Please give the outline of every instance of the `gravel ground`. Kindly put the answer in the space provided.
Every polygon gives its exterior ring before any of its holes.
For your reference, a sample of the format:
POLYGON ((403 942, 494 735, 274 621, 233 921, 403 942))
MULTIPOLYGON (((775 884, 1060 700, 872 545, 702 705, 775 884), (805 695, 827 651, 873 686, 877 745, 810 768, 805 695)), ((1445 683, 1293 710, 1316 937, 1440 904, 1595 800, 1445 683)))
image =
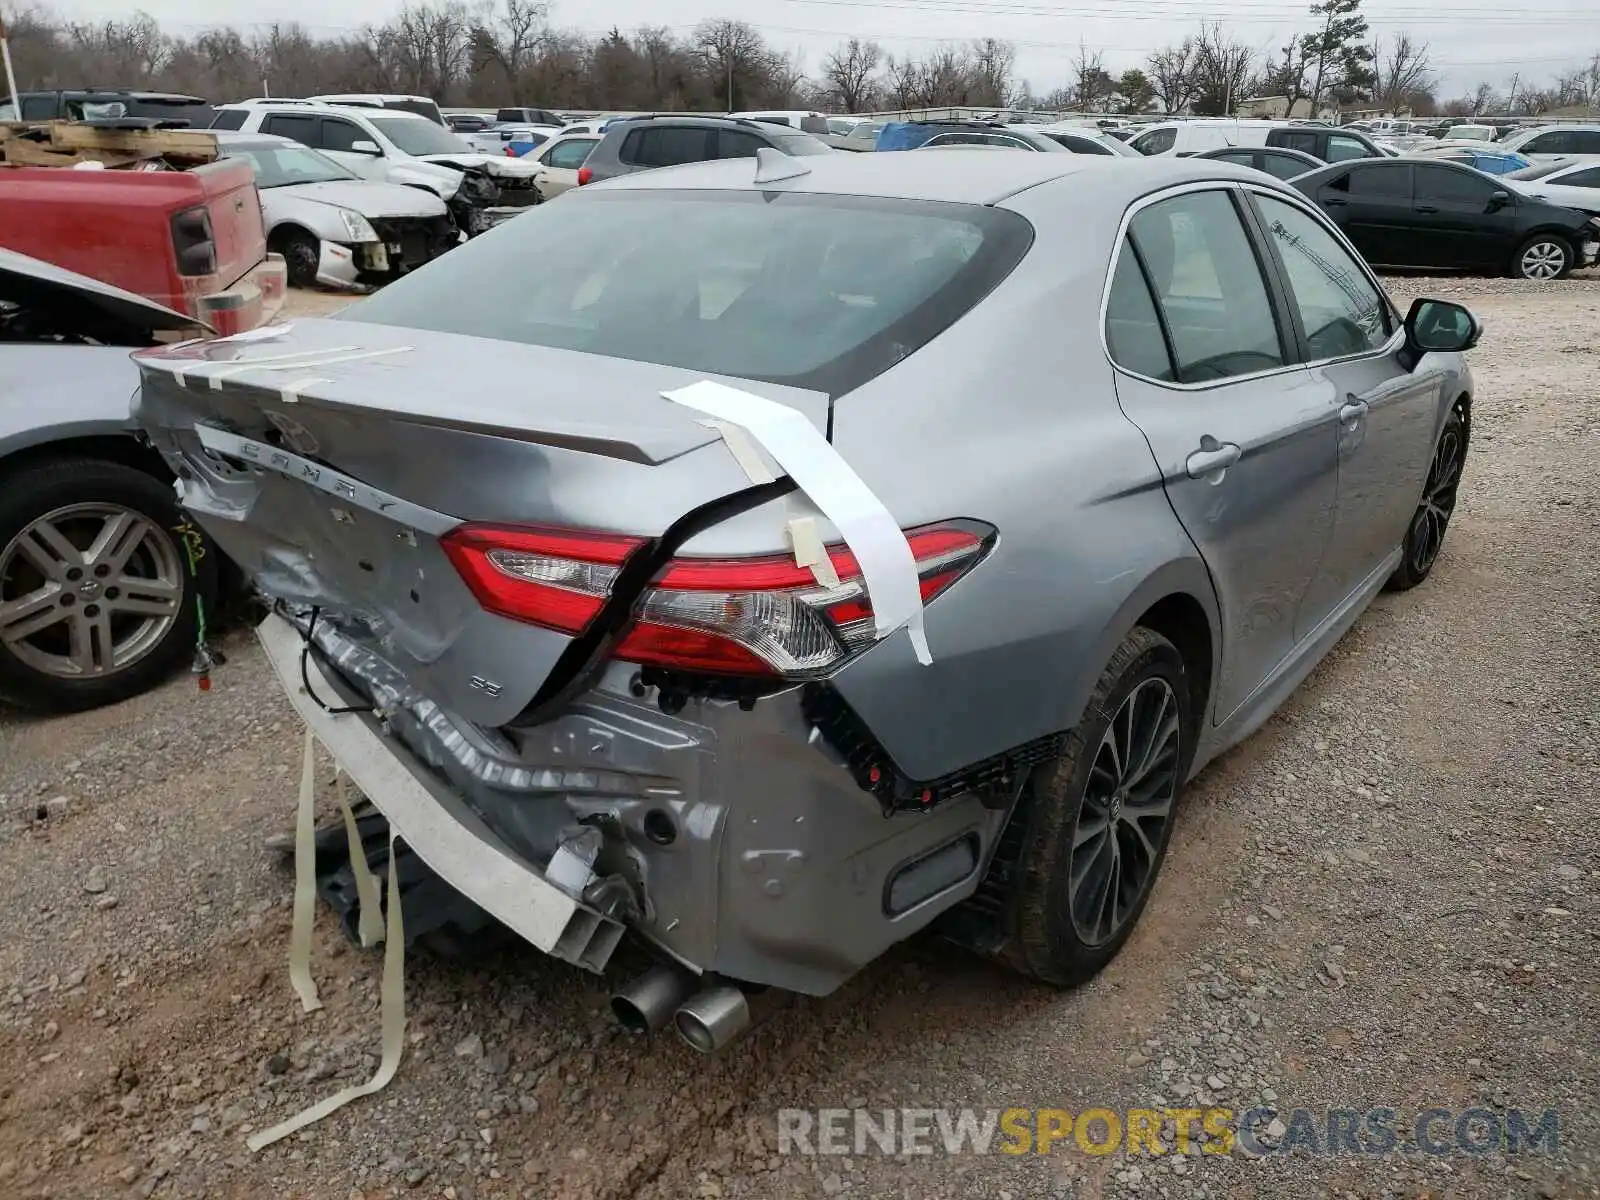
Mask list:
POLYGON ((57 721, 0 715, 0 1058, 0 1195, 23 1197, 718 1197, 1029 1197, 1592 1196, 1600 1192, 1600 972, 1591 802, 1600 789, 1600 485, 1591 471, 1599 425, 1600 279, 1554 283, 1392 279, 1393 293, 1461 296, 1485 318, 1471 456, 1456 520, 1432 580, 1413 594, 1382 597, 1281 713, 1192 787, 1157 895, 1126 951, 1091 985, 1068 995, 1038 990, 931 938, 902 947, 826 1000, 792 999, 722 1057, 702 1060, 673 1039, 638 1040, 611 1025, 602 982, 531 952, 454 964, 415 957, 408 967, 408 1055, 390 1088, 253 1157, 243 1138, 376 1068, 378 957, 350 949, 323 911, 314 953, 326 1008, 303 1016, 285 978, 290 878, 264 844, 292 812, 300 735, 250 638, 239 634, 209 696, 183 680, 119 708, 57 721), (1359 1155, 1094 1157, 1066 1143, 1043 1155, 778 1156, 775 1115, 782 1108, 1235 1107, 1286 1110, 1267 1136, 1296 1140, 1287 1109, 1393 1107, 1406 1125, 1419 1108, 1559 1111, 1559 1146, 1533 1154, 1476 1153, 1359 1155))

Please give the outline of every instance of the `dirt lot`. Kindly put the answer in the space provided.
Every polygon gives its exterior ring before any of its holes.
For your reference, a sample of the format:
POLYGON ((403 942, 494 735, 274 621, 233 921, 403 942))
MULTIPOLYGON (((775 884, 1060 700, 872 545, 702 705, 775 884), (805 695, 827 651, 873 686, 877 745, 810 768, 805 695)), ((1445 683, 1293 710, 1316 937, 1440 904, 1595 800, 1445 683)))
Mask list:
POLYGON ((673 1038, 634 1039, 609 1022, 603 982, 530 952, 468 963, 410 962, 407 1058, 390 1088, 253 1157, 244 1136, 373 1071, 377 1061, 377 957, 349 948, 324 911, 314 953, 326 1009, 305 1017, 286 982, 290 878, 263 843, 292 813, 300 734, 248 635, 237 635, 211 695, 183 680, 113 711, 49 721, 0 715, 0 1195, 22 1197, 675 1197, 986 1197, 1592 1196, 1600 1192, 1600 880, 1591 813, 1600 788, 1600 483, 1592 470, 1600 423, 1600 279, 1553 284, 1394 279, 1394 293, 1463 296, 1487 321, 1463 502, 1433 579, 1413 594, 1382 598, 1277 717, 1191 788, 1165 875, 1136 938, 1099 980, 1074 994, 1044 993, 933 939, 914 941, 824 1001, 795 1000, 717 1060, 700 1059, 673 1038), (1091 1156, 1064 1142, 1051 1155, 777 1156, 779 1108, 1254 1106, 1558 1111, 1559 1146, 1531 1153, 1159 1157, 1091 1156))

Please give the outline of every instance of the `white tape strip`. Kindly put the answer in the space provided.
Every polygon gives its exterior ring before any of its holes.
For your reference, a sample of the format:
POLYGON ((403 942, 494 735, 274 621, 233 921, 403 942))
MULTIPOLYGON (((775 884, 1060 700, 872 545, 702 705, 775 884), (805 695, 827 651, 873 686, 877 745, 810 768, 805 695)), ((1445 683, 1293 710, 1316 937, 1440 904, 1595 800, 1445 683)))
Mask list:
POLYGON ((358 933, 360 944, 367 949, 383 940, 383 921, 378 884, 369 867, 355 817, 349 802, 347 778, 342 769, 336 766, 336 798, 341 811, 347 837, 348 855, 356 885, 359 907, 359 922, 358 933))
POLYGON ((285 385, 279 392, 281 401, 286 404, 298 403, 301 393, 304 389, 313 385, 332 382, 332 380, 325 377, 317 377, 313 376, 294 381, 285 385))
POLYGON ((404 971, 405 950, 402 911, 397 871, 393 866, 395 859, 395 839, 391 833, 386 909, 385 950, 380 994, 381 1058, 374 1076, 366 1083, 341 1090, 276 1126, 252 1135, 247 1141, 248 1149, 256 1152, 318 1121, 352 1101, 378 1092, 394 1078, 400 1064, 404 1047, 405 1012, 404 971))
POLYGON ((724 421, 708 418, 698 421, 701 425, 715 430, 752 484, 761 485, 775 482, 776 476, 769 467, 766 460, 741 426, 724 421))
POLYGON ((662 395, 668 400, 744 428, 838 528, 856 559, 873 606, 876 634, 882 639, 904 624, 920 663, 932 662, 923 627, 923 608, 916 564, 906 538, 891 514, 813 424, 796 409, 707 379, 662 395))
POLYGON ((385 349, 344 353, 327 352, 319 356, 310 355, 282 356, 296 360, 287 362, 274 361, 275 356, 264 357, 244 362, 231 362, 214 370, 204 372, 213 390, 220 390, 223 380, 249 372, 258 371, 274 372, 319 368, 340 363, 378 358, 410 351, 411 347, 394 347, 385 349))
POLYGON ((217 342, 232 343, 245 343, 272 340, 286 336, 293 328, 292 324, 264 325, 232 335, 216 339, 217 342))
POLYGON ((310 959, 316 898, 315 871, 315 829, 314 820, 316 747, 312 731, 306 728, 301 784, 298 802, 295 844, 295 881, 289 962, 290 984, 300 999, 305 1013, 322 1008, 315 982, 310 971, 310 959))
POLYGON ((797 565, 811 569, 813 577, 820 586, 831 588, 839 588, 841 581, 817 530, 814 517, 793 518, 788 524, 787 530, 797 565))

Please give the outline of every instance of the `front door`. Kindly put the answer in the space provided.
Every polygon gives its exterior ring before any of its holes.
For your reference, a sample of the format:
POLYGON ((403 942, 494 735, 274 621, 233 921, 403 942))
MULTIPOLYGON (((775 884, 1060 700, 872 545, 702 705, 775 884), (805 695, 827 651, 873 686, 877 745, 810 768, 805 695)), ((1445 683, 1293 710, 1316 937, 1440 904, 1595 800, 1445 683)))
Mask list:
POLYGON ((1225 720, 1294 648, 1297 611, 1331 535, 1336 501, 1336 415, 1322 382, 1297 365, 1292 341, 1230 187, 1182 193, 1149 203, 1135 215, 1116 267, 1107 326, 1122 411, 1144 432, 1160 468, 1172 508, 1209 566, 1223 621, 1222 671, 1217 687, 1216 720, 1225 720))
POLYGON ((1295 622, 1297 638, 1305 638, 1365 582, 1401 543, 1419 498, 1430 458, 1438 411, 1439 375, 1408 372, 1396 357, 1403 345, 1396 316, 1370 275, 1320 219, 1301 206, 1258 191, 1253 197, 1276 258, 1281 262, 1295 317, 1303 336, 1313 384, 1335 407, 1338 419, 1333 432, 1338 456, 1338 508, 1332 536, 1295 622))
POLYGON ((372 136, 352 121, 334 117, 321 117, 315 147, 361 177, 381 180, 387 178, 387 166, 384 157, 367 152, 357 152, 352 147, 359 142, 374 142, 372 136))
POLYGON ((1509 188, 1501 188, 1474 169, 1447 163, 1418 164, 1414 167, 1413 204, 1417 243, 1425 257, 1418 259, 1418 265, 1461 268, 1506 268, 1516 247, 1516 215, 1509 188), (1495 193, 1503 192, 1505 199, 1496 207, 1495 193))

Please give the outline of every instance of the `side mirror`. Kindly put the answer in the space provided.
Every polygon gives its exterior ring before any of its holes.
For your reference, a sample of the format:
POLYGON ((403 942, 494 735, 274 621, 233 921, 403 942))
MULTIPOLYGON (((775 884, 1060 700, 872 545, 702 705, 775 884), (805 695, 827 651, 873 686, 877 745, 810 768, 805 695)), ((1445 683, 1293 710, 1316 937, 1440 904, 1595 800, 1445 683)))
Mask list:
POLYGON ((1496 190, 1490 196, 1487 207, 1487 212, 1495 212, 1512 204, 1512 198, 1510 192, 1503 190, 1496 190))
POLYGON ((1462 352, 1477 346, 1483 327, 1470 310, 1461 305, 1445 300, 1419 298, 1413 302, 1405 320, 1407 348, 1414 360, 1429 352, 1462 352))
POLYGON ((378 144, 370 140, 357 140, 352 143, 350 148, 352 152, 363 154, 376 157, 382 156, 382 151, 378 144))

